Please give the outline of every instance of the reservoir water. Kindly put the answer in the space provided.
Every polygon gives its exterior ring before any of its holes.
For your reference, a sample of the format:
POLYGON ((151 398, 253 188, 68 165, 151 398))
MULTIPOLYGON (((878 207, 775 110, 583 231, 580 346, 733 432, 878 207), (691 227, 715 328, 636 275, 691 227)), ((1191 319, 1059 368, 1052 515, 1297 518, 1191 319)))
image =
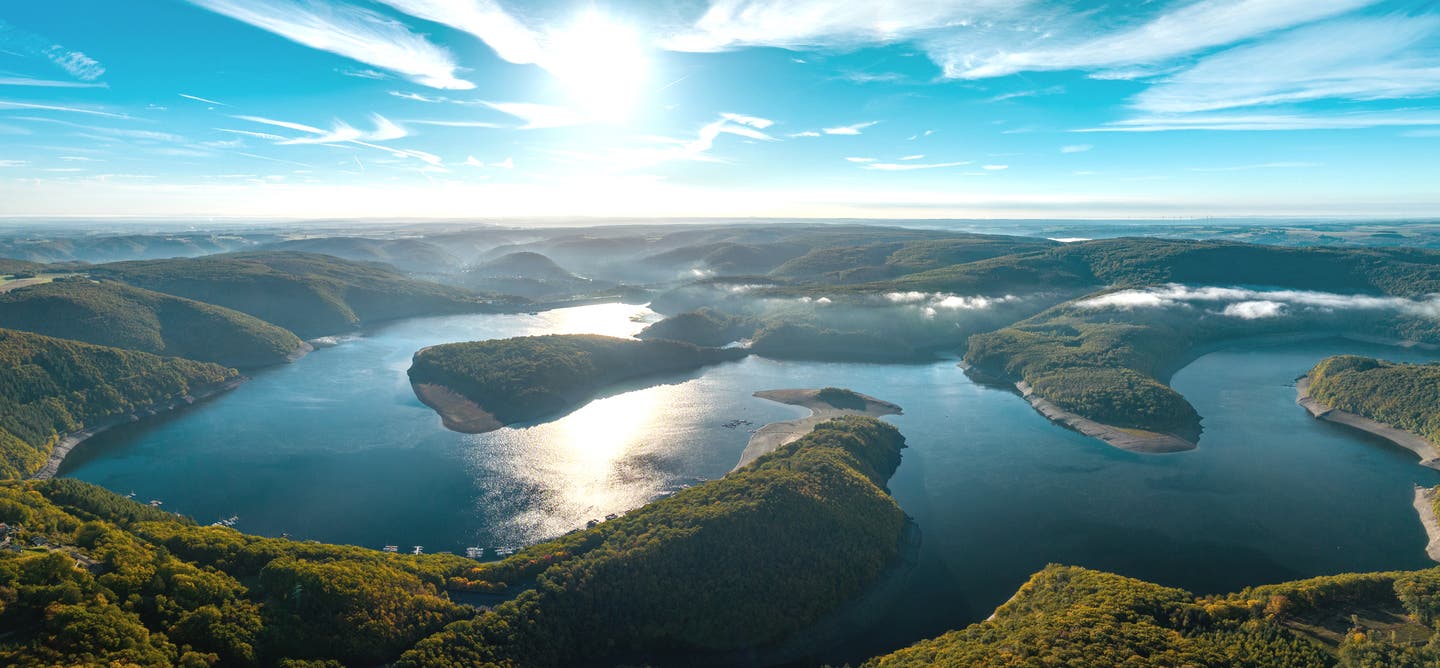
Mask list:
POLYGON ((1127 453, 1049 423, 1012 392, 972 383, 951 360, 911 365, 785 362, 755 358, 631 385, 560 418, 479 435, 453 434, 413 396, 404 373, 415 350, 438 343, 554 332, 635 333, 653 314, 641 306, 599 305, 528 315, 473 315, 405 320, 369 330, 286 366, 263 371, 231 393, 175 414, 112 430, 76 448, 60 472, 206 521, 237 515, 241 531, 374 547, 423 545, 428 552, 531 544, 727 471, 736 463, 753 427, 724 428, 735 418, 759 424, 804 415, 805 410, 752 398, 756 390, 837 385, 900 404, 906 414, 886 418, 904 432, 909 446, 890 489, 925 534, 921 562, 905 600, 878 631, 827 658, 850 661, 984 618, 1033 572, 1051 561, 1107 570, 1208 594, 1255 584, 1337 572, 1426 567, 1424 532, 1411 506, 1411 484, 1440 485, 1440 472, 1420 467, 1411 453, 1310 416, 1294 403, 1293 379, 1326 355, 1350 351, 1403 361, 1429 361, 1426 353, 1339 341, 1239 348, 1207 354, 1177 373, 1172 382, 1204 416, 1205 432, 1196 451, 1162 456, 1127 453))

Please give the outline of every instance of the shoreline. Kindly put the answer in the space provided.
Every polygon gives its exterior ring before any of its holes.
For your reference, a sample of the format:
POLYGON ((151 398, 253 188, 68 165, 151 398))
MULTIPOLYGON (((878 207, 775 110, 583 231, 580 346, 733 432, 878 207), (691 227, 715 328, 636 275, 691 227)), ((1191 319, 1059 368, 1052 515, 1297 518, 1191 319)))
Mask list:
POLYGON ((442 385, 426 383, 411 383, 414 393, 419 400, 438 414, 444 427, 452 431, 469 434, 487 433, 501 428, 506 425, 474 402, 451 389, 442 385))
POLYGON ((820 389, 758 390, 753 396, 783 404, 799 406, 811 410, 811 415, 797 419, 769 423, 754 432, 733 471, 741 468, 761 457, 809 433, 817 425, 832 418, 848 415, 864 415, 872 417, 902 414, 904 410, 898 405, 861 394, 855 393, 867 403, 864 409, 838 408, 819 398, 820 389))
POLYGON ((1023 381, 1017 381, 1015 387, 1025 400, 1038 412, 1052 422, 1099 440, 1119 449, 1144 454, 1172 454, 1196 449, 1198 444, 1173 435, 1138 429, 1122 428, 1102 423, 1065 410, 1052 402, 1034 393, 1031 387, 1023 381))
POLYGON ((1357 414, 1333 408, 1322 403, 1309 394, 1310 378, 1306 375, 1296 380, 1296 403, 1304 408, 1315 418, 1342 425, 1380 437, 1417 455, 1420 460, 1417 464, 1430 468, 1440 470, 1440 447, 1415 434, 1357 414))
POLYGON ((1427 556, 1434 561, 1440 562, 1440 518, 1437 518, 1434 505, 1436 494, 1434 489, 1415 485, 1413 504, 1420 518, 1428 537, 1428 542, 1425 549, 1427 556))
POLYGON ((189 393, 164 402, 155 403, 125 414, 105 418, 92 425, 77 431, 62 434, 52 448, 45 464, 26 478, 32 480, 42 480, 54 477, 66 457, 78 446, 85 441, 118 425, 140 421, 147 417, 151 417, 186 407, 231 390, 248 381, 249 377, 239 376, 233 379, 190 389, 189 393))

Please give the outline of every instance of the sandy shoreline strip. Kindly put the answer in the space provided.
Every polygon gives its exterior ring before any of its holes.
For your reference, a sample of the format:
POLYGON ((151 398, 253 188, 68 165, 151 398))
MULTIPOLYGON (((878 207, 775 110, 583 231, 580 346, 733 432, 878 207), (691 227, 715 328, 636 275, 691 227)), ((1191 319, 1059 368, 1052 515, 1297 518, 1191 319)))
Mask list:
POLYGON ((1414 507, 1419 515, 1429 540, 1426 546, 1426 553, 1432 560, 1440 562, 1440 518, 1437 518, 1434 506, 1434 502, 1436 494, 1434 489, 1415 485, 1414 507))
POLYGON ((1440 449, 1433 443, 1413 433, 1352 413, 1327 406, 1311 396, 1309 392, 1310 380, 1307 374, 1296 380, 1296 403, 1303 407, 1316 418, 1340 424, 1378 436, 1415 453, 1420 459, 1419 465, 1440 470, 1440 449))
POLYGON ((197 388, 193 388, 189 394, 164 402, 150 405, 130 413, 103 419, 84 429, 62 435, 51 451, 46 463, 29 478, 39 480, 53 478, 66 457, 73 449, 86 440, 117 425, 136 422, 144 418, 175 410, 231 390, 249 380, 247 377, 241 376, 234 379, 197 388))
POLYGON ((1182 452, 1196 449, 1196 443, 1171 435, 1137 429, 1127 429, 1101 423, 1068 411, 1037 395, 1027 383, 1022 381, 1014 383, 1016 388, 1035 410, 1050 420, 1088 436, 1098 439, 1114 447, 1129 451, 1148 454, 1162 454, 1182 452))
POLYGON ((902 408, 895 404, 857 393, 866 403, 865 409, 838 408, 819 398, 820 389, 790 389, 754 392, 753 396, 785 404, 800 406, 812 410, 811 416, 793 420, 770 423, 760 428, 753 434, 734 469, 742 468, 760 457, 809 433, 817 425, 827 420, 845 415, 862 415, 876 417, 903 413, 902 408))
POLYGON ((418 399, 439 414, 445 427, 453 431, 472 434, 483 433, 496 430, 505 425, 474 402, 454 391, 441 385, 422 383, 412 383, 412 387, 418 399))

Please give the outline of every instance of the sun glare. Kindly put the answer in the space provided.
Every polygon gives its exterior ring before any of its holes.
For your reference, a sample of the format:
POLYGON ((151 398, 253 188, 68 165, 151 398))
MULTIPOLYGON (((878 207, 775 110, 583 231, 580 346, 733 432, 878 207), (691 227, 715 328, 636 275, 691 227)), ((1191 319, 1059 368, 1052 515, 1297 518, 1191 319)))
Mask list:
POLYGON ((635 28, 596 11, 589 11, 580 15, 572 24, 550 35, 549 69, 560 82, 568 96, 586 113, 598 120, 614 122, 626 119, 634 108, 649 74, 649 56, 641 35, 635 28))

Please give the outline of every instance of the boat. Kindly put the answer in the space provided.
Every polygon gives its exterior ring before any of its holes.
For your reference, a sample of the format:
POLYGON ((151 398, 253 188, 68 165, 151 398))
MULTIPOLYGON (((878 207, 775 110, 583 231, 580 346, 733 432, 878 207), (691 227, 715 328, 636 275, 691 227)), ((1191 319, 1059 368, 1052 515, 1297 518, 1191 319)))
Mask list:
POLYGON ((590 519, 586 524, 586 528, 592 528, 596 526, 601 522, 597 519, 590 519))
POLYGON ((423 555, 423 547, 419 545, 414 545, 412 551, 412 555, 423 555))
POLYGON ((389 553, 398 553, 398 545, 386 545, 383 547, 383 551, 389 553))
POLYGON ((605 516, 605 520, 608 521, 616 519, 620 516, 619 515, 615 513, 610 513, 605 516))
POLYGON ((474 559, 479 559, 483 558, 484 552, 484 548, 478 547, 466 547, 466 557, 474 559))

